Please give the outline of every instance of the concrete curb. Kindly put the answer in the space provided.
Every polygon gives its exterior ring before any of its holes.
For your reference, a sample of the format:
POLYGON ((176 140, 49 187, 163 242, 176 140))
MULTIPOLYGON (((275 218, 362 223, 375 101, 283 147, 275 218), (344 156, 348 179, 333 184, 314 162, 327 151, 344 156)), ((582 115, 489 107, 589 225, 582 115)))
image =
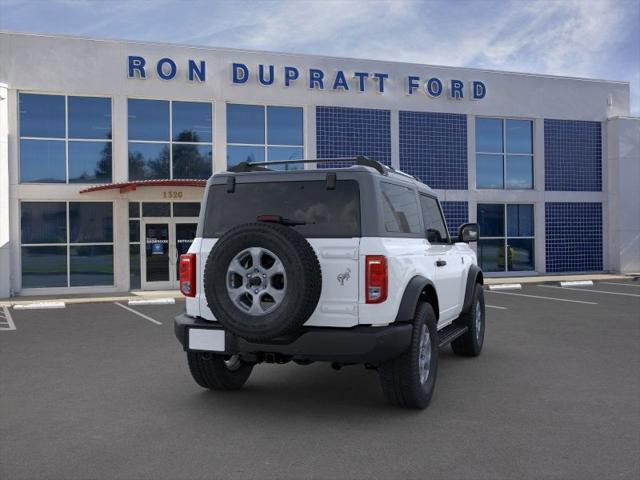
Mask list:
MULTIPOLYGON (((128 296, 91 297, 65 298, 46 300, 37 300, 33 299, 29 300, 23 297, 19 300, 0 301, 0 307, 14 307, 21 305, 26 305, 36 303, 40 303, 48 301, 62 302, 66 304, 77 304, 100 303, 106 303, 136 301, 144 300, 145 298, 138 295, 134 296, 126 295, 128 296)), ((181 294, 177 294, 171 300, 180 300, 185 298, 181 294)), ((145 300, 156 300, 156 298, 150 297, 145 300)))

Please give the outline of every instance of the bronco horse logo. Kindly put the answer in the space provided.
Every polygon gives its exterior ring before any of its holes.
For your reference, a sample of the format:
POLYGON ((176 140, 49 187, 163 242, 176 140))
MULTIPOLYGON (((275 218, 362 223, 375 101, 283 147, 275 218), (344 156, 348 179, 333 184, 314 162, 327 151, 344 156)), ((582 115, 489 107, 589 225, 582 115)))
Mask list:
POLYGON ((350 272, 351 272, 350 268, 347 268, 347 271, 339 274, 337 275, 337 279, 341 286, 344 286, 344 282, 350 279, 350 272))

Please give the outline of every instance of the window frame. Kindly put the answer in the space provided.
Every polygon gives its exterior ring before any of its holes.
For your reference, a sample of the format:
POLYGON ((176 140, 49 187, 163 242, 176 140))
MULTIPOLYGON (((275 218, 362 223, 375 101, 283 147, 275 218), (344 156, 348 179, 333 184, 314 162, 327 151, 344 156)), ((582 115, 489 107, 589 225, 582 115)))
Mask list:
POLYGON ((504 236, 483 236, 481 231, 480 234, 480 241, 485 240, 502 240, 505 253, 505 265, 504 270, 491 271, 486 273, 494 273, 498 274, 507 273, 514 273, 521 274, 524 272, 535 272, 535 245, 536 241, 535 230, 535 203, 531 202, 507 202, 485 201, 476 203, 476 218, 478 218, 478 209, 480 205, 501 205, 503 208, 503 220, 504 236), (512 270, 508 269, 508 263, 506 260, 508 241, 510 239, 528 239, 533 241, 534 264, 532 270, 512 270), (508 235, 508 205, 528 205, 532 207, 532 214, 533 236, 512 236, 508 235))
POLYGON ((115 241, 117 234, 117 223, 115 219, 115 201, 111 200, 90 200, 86 201, 74 200, 30 200, 22 199, 19 203, 19 231, 22 232, 22 204, 27 203, 64 203, 65 207, 66 237, 64 242, 56 243, 22 243, 21 238, 19 243, 20 251, 19 257, 20 269, 20 283, 22 286, 22 247, 64 247, 66 251, 66 286, 54 287, 28 287, 22 290, 31 290, 38 291, 42 289, 68 289, 70 288, 77 289, 108 288, 115 287, 116 278, 115 263, 115 241), (112 214, 112 242, 70 242, 71 235, 70 226, 70 218, 69 211, 70 203, 106 203, 111 204, 112 214), (113 280, 111 284, 99 285, 71 286, 71 247, 76 247, 79 246, 112 246, 112 254, 113 280))
MULTIPOLYGON (((307 121, 307 109, 305 105, 285 104, 275 104, 258 102, 254 103, 231 102, 229 101, 225 103, 225 111, 231 105, 254 106, 258 106, 263 108, 264 124, 264 143, 260 144, 228 142, 228 126, 226 121, 227 115, 225 115, 225 122, 227 129, 225 144, 225 165, 228 169, 228 147, 259 147, 263 149, 265 162, 269 162, 268 149, 272 147, 302 148, 302 159, 307 158, 307 145, 308 141, 306 125, 307 121), (297 108, 302 109, 302 145, 276 144, 269 144, 268 139, 268 107, 280 107, 297 108)), ((303 169, 308 169, 307 164, 302 164, 303 169)))
POLYGON ((475 117, 474 122, 480 119, 500 120, 502 128, 502 147, 501 152, 489 152, 477 150, 477 132, 476 123, 474 123, 474 142, 476 179, 475 186, 476 190, 515 190, 530 191, 536 189, 535 172, 534 162, 535 158, 535 119, 528 117, 499 117, 493 116, 479 115, 475 117), (478 155, 493 155, 502 157, 502 188, 478 187, 478 179, 477 161, 478 155), (507 120, 522 121, 527 121, 531 123, 531 153, 511 153, 507 152, 507 120), (507 156, 529 157, 531 160, 531 188, 515 188, 507 186, 507 156))
POLYGON ((114 148, 113 112, 114 102, 113 96, 101 94, 72 95, 64 93, 41 92, 26 90, 19 90, 17 93, 17 127, 18 159, 18 183, 24 185, 60 185, 107 184, 113 182, 114 148), (44 137, 22 136, 20 130, 20 94, 31 95, 39 95, 58 96, 64 98, 64 136, 60 138, 56 137, 44 137), (21 177, 22 172, 21 157, 21 140, 50 141, 64 142, 65 162, 64 182, 22 182, 21 177), (75 138, 69 136, 69 114, 68 101, 69 97, 96 98, 107 98, 110 102, 111 128, 111 138, 98 139, 94 138, 75 138), (98 182, 94 181, 84 182, 69 182, 69 141, 74 142, 86 142, 93 143, 102 142, 111 144, 111 179, 107 182, 98 182))
POLYGON ((430 244, 439 245, 451 245, 453 242, 451 237, 449 233, 449 229, 443 212, 441 203, 436 196, 426 193, 418 191, 418 201, 422 215, 423 229, 425 232, 424 236, 426 239, 426 233, 427 225, 425 224, 425 220, 424 213, 422 209, 422 204, 420 201, 420 197, 424 197, 432 199, 435 201, 439 211, 441 219, 442 219, 446 235, 446 241, 442 242, 433 242, 429 241, 430 244))
POLYGON ((164 145, 168 145, 169 155, 169 175, 167 179, 174 179, 173 162, 173 145, 186 145, 211 146, 211 163, 210 163, 212 175, 215 170, 214 168, 215 160, 215 101, 211 100, 185 99, 172 99, 152 98, 136 96, 126 96, 126 115, 127 123, 126 127, 127 133, 126 141, 127 151, 127 180, 132 181, 130 176, 129 153, 129 147, 131 143, 147 144, 164 145), (168 102, 169 106, 169 127, 168 138, 165 140, 133 140, 129 138, 129 100, 140 100, 168 102), (173 140, 173 102, 184 103, 198 103, 209 104, 211 109, 211 142, 186 142, 173 140))

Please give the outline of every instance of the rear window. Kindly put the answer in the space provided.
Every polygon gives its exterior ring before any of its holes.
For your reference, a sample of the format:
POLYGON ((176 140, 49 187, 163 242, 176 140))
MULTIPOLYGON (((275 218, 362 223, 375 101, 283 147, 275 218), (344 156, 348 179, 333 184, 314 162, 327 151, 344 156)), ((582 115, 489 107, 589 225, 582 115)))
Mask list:
POLYGON ((292 227, 306 237, 360 237, 360 207, 358 182, 354 180, 338 180, 334 190, 327 189, 325 181, 274 182, 254 183, 237 183, 234 192, 227 192, 227 185, 212 185, 208 195, 206 216, 203 229, 205 238, 217 238, 236 225, 253 222, 261 215, 278 215, 287 219, 306 222, 306 224, 292 227))

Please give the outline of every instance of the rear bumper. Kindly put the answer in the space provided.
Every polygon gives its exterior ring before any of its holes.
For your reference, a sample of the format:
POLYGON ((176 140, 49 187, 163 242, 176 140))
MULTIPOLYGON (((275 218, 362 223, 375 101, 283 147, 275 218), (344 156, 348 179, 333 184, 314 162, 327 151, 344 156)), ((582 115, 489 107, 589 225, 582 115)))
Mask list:
MULTIPOLYGON (((396 323, 385 327, 358 326, 350 328, 304 327, 293 337, 275 339, 268 343, 252 343, 225 331, 225 349, 224 354, 277 354, 295 360, 324 361, 347 363, 367 363, 376 364, 401 355, 410 345, 412 326, 407 323, 396 323)), ((174 331, 184 350, 188 350, 189 329, 209 329, 224 330, 219 324, 182 314, 175 318, 174 331)))

